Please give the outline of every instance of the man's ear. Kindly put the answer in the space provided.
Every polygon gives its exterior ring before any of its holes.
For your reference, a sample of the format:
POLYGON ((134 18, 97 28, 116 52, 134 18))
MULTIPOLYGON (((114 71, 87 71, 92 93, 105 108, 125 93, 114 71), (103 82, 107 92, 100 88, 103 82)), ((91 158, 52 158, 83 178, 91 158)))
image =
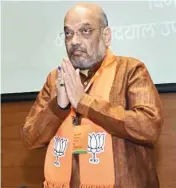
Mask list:
POLYGON ((103 31, 103 37, 105 45, 108 47, 111 45, 112 33, 110 28, 108 27, 106 27, 103 31))

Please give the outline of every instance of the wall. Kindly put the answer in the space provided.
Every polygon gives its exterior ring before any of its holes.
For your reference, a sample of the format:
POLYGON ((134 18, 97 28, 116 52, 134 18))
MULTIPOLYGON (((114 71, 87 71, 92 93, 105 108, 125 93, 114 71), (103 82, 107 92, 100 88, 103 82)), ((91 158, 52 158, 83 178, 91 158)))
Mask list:
MULTIPOLYGON (((24 185, 31 188, 38 188, 42 187, 42 183, 44 179, 43 174, 43 167, 46 149, 46 148, 39 149, 28 151, 24 146, 20 139, 19 130, 23 123, 34 101, 27 101, 29 102, 24 102, 2 103, 2 168, 2 188, 15 188, 24 185)), ((155 150, 156 156, 156 163, 159 177, 161 185, 161 188, 175 188, 176 186, 176 146, 176 107, 175 103, 176 99, 176 94, 160 94, 163 104, 165 116, 165 121, 163 127, 162 134, 158 143, 155 150)))
MULTIPOLYGON (((65 46, 64 37, 59 36, 64 30, 64 17, 69 8, 79 2, 75 0, 69 1, 13 1, 5 0, 1 2, 2 10, 2 66, 2 71, 1 75, 3 82, 1 89, 2 93, 19 93, 24 92, 39 91, 45 80, 47 74, 61 64, 63 58, 67 56, 65 46)), ((109 25, 112 30, 112 40, 111 47, 114 53, 120 56, 130 56, 141 60, 147 67, 155 84, 164 83, 176 83, 175 71, 176 69, 176 58, 175 54, 176 44, 176 1, 172 0, 163 0, 159 2, 155 0, 130 0, 122 1, 93 1, 102 7, 107 14, 109 25)))

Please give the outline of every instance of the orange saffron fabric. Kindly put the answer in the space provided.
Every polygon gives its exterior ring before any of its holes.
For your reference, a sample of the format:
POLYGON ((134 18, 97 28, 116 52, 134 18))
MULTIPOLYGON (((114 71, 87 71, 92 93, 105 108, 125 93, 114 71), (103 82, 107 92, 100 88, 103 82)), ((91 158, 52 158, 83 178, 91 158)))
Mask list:
MULTIPOLYGON (((108 134, 112 141, 108 148, 112 146, 113 162, 114 169, 112 173, 114 174, 114 183, 116 188, 159 188, 159 184, 158 177, 156 172, 154 156, 154 150, 155 144, 159 138, 161 131, 163 120, 162 105, 156 88, 144 63, 136 59, 130 57, 116 56, 108 50, 104 60, 111 59, 113 63, 106 67, 101 74, 90 87, 79 102, 77 111, 82 117, 82 122, 86 123, 90 122, 103 130, 108 134)), ((70 109, 66 110, 62 110, 57 106, 55 81, 57 77, 57 71, 53 70, 48 76, 46 81, 29 113, 21 130, 22 137, 26 146, 31 149, 41 147, 46 147, 52 145, 53 137, 58 134, 61 129, 62 125, 66 123, 70 114, 70 109)), ((84 155, 68 155, 71 167, 67 173, 70 178, 69 188, 77 188, 87 181, 89 175, 94 174, 94 169, 88 172, 84 169, 84 165, 79 164, 88 159, 82 158, 91 154, 84 155), (85 179, 80 175, 84 173, 88 174, 85 179)), ((96 73, 100 66, 98 65, 89 71, 87 77, 81 74, 81 79, 86 88, 92 78, 96 73)), ((101 177, 101 173, 97 173, 95 177, 98 179, 101 178, 103 183, 105 183, 104 176, 101 177)), ((64 161, 64 156, 59 159, 64 161)), ((62 180, 58 177, 57 182, 62 180)), ((97 155, 99 158, 102 153, 97 155)), ((55 155, 51 156, 55 159, 55 155)))

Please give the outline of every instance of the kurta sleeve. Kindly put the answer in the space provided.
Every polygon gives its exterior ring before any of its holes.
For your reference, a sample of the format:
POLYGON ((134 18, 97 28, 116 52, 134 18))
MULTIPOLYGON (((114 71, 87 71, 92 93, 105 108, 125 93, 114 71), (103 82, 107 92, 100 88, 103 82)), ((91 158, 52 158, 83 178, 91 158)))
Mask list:
POLYGON ((113 106, 109 103, 100 99, 94 98, 86 94, 82 97, 78 105, 78 112, 84 115, 95 123, 103 127, 107 131, 113 135, 124 139, 128 139, 136 143, 153 145, 157 140, 160 134, 163 120, 161 102, 158 93, 144 64, 140 63, 128 72, 128 78, 126 90, 126 98, 127 106, 126 110, 122 105, 113 106))
POLYGON ((25 144, 29 149, 41 147, 46 145, 52 138, 61 124, 67 116, 69 112, 69 109, 64 110, 60 108, 57 104, 57 100, 56 97, 52 98, 51 97, 52 88, 51 85, 52 76, 51 72, 48 76, 46 81, 43 87, 38 95, 36 100, 29 113, 26 119, 24 124, 21 129, 21 136, 25 144))

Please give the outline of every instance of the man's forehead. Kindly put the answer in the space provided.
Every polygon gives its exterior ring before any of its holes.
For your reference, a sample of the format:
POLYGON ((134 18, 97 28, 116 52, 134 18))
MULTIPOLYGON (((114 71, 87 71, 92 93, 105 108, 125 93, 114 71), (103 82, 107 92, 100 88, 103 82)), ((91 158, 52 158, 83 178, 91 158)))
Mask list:
POLYGON ((93 13, 91 9, 84 8, 80 7, 80 8, 75 9, 68 12, 66 15, 64 23, 65 26, 79 27, 81 25, 85 26, 92 25, 96 25, 100 22, 99 21, 98 17, 94 14, 93 13))

